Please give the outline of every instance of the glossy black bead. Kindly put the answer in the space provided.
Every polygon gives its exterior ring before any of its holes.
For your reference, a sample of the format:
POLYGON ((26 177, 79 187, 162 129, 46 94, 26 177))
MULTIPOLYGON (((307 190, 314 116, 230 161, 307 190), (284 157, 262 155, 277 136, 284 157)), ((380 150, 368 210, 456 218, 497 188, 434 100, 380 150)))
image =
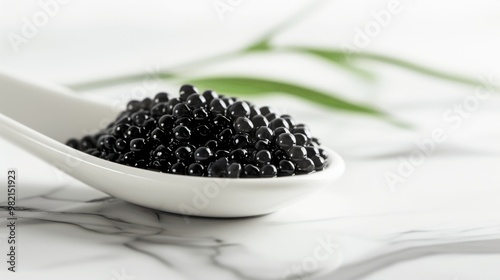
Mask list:
POLYGON ((310 131, 308 127, 304 126, 296 126, 290 131, 293 133, 301 133, 305 135, 306 137, 310 139, 312 136, 310 131))
POLYGON ((229 157, 229 153, 230 154, 228 150, 217 150, 215 153, 215 158, 216 158, 229 157))
POLYGON ((123 118, 120 118, 116 121, 114 125, 117 126, 115 125, 126 124, 130 124, 128 125, 132 124, 132 121, 128 114, 127 115, 122 117, 123 118))
POLYGON ((319 149, 317 147, 311 146, 306 146, 305 148, 307 152, 307 157, 311 158, 315 156, 320 155, 319 153, 319 149))
POLYGON ((246 164, 243 169, 244 176, 247 178, 253 178, 260 177, 260 169, 256 166, 252 164, 246 164))
POLYGON ((261 177, 268 178, 272 178, 277 176, 277 168, 273 165, 269 164, 263 166, 260 171, 261 177))
POLYGON ((228 107, 235 102, 235 100, 231 98, 227 97, 224 97, 220 99, 226 104, 227 108, 228 107))
POLYGON ((192 161, 193 157, 193 151, 191 147, 189 146, 181 146, 175 150, 175 157, 180 161, 184 161, 184 162, 188 161, 192 161))
POLYGON ((227 108, 227 116, 233 119, 236 119, 242 117, 247 119, 250 115, 250 111, 251 111, 250 107, 246 102, 242 101, 236 101, 227 108))
POLYGON ((278 176, 289 176, 294 174, 295 172, 295 166, 291 161, 285 160, 281 160, 278 165, 278 176))
POLYGON ((132 151, 124 154, 123 158, 123 162, 128 165, 133 165, 135 161, 136 161, 138 157, 136 153, 132 151))
POLYGON ((308 144, 308 140, 306 136, 304 134, 300 133, 294 133, 296 134, 292 134, 294 135, 296 140, 296 144, 302 146, 306 146, 308 144))
POLYGON ((168 93, 164 92, 158 92, 153 99, 153 103, 156 104, 167 102, 169 100, 169 96, 168 93))
POLYGON ((273 133, 270 128, 269 128, 265 126, 260 126, 262 127, 258 127, 255 132, 255 138, 257 139, 261 139, 272 140, 272 137, 273 133))
POLYGON ((197 108, 192 111, 193 118, 197 121, 206 121, 209 116, 207 110, 203 108, 197 108))
POLYGON ((217 140, 222 143, 229 143, 231 140, 234 134, 232 130, 233 129, 227 128, 223 130, 217 135, 217 140))
POLYGON ((166 102, 162 103, 159 103, 153 106, 151 110, 150 111, 152 117, 155 118, 159 118, 164 115, 168 113, 168 106, 166 102))
POLYGON ((286 133, 290 133, 290 132, 287 128, 281 127, 273 131, 273 136, 276 137, 277 137, 282 134, 286 133))
POLYGON ((261 150, 257 152, 255 156, 255 161, 260 164, 262 165, 267 164, 271 162, 272 157, 271 153, 267 150, 261 150))
POLYGON ((175 139, 182 141, 185 140, 189 139, 191 136, 191 131, 188 127, 181 125, 177 126, 173 129, 175 139))
POLYGON ((150 118, 145 121, 144 122, 142 126, 144 130, 145 133, 148 133, 154 130, 157 126, 157 122, 154 118, 150 118))
POLYGON ((301 160, 307 157, 307 151, 303 146, 299 146, 295 145, 288 150, 288 153, 291 160, 296 162, 301 160))
POLYGON ((193 163, 188 166, 186 174, 192 176, 203 176, 204 174, 205 169, 204 166, 198 163, 193 163))
POLYGON ((255 106, 250 106, 250 118, 252 118, 257 115, 260 115, 261 113, 259 108, 255 106))
POLYGON ((278 118, 278 115, 275 113, 271 113, 266 115, 265 114, 265 118, 270 122, 278 118))
POLYGON ((140 128, 137 126, 130 126, 126 131, 124 136, 128 139, 140 138, 138 137, 142 136, 142 132, 140 128))
POLYGON ((161 143, 167 143, 169 142, 169 138, 165 132, 161 129, 160 128, 156 128, 150 133, 150 137, 155 140, 159 141, 161 143))
POLYGON ((265 116, 266 115, 272 113, 276 113, 276 110, 271 107, 267 106, 264 106, 260 108, 260 110, 261 114, 265 116))
POLYGON ((324 158, 326 159, 328 158, 328 154, 324 149, 320 148, 318 148, 319 152, 319 155, 324 158))
POLYGON ((105 148, 109 150, 113 150, 116 142, 116 138, 115 137, 111 135, 106 135, 108 136, 104 136, 103 143, 104 148, 105 148))
POLYGON ((123 123, 121 124, 115 125, 112 130, 112 133, 117 136, 119 137, 124 136, 124 134, 126 131, 130 126, 129 124, 123 123))
POLYGON ((265 116, 261 115, 254 115, 251 120, 254 125, 254 127, 266 126, 267 127, 269 123, 265 116))
POLYGON ((225 115, 227 107, 226 103, 221 99, 215 98, 217 99, 214 99, 210 102, 209 109, 212 113, 217 114, 225 115))
POLYGON ((143 99, 140 103, 141 109, 144 110, 150 110, 153 105, 154 104, 152 99, 148 98, 143 99))
POLYGON ((246 148, 250 143, 249 135, 245 133, 238 133, 231 137, 231 143, 232 147, 236 149, 241 148, 246 148))
POLYGON ((128 112, 133 113, 139 111, 141 108, 141 102, 136 100, 131 100, 127 105, 126 109, 127 109, 128 112))
POLYGON ((193 109, 196 108, 204 107, 206 104, 206 100, 202 95, 194 94, 192 95, 190 95, 187 99, 187 106, 188 106, 193 109))
POLYGON ((256 141, 254 145, 254 148, 258 151, 262 150, 266 150, 270 148, 271 146, 271 141, 270 141, 266 139, 261 139, 257 141, 256 141))
POLYGON ((170 114, 172 114, 173 110, 173 109, 176 105, 181 103, 181 101, 177 98, 174 98, 170 99, 167 103, 167 112, 165 113, 170 114))
POLYGON ((218 142, 215 140, 210 140, 206 142, 204 146, 208 148, 212 151, 216 151, 218 147, 218 142))
POLYGON ((231 162, 236 162, 243 163, 247 161, 249 157, 248 151, 244 149, 235 149, 229 153, 228 160, 231 162))
POLYGON ((96 142, 93 137, 89 136, 84 136, 80 142, 80 149, 83 151, 87 150, 91 148, 95 148, 96 146, 96 142))
POLYGON ((215 131, 221 131, 226 128, 230 128, 231 126, 231 121, 227 118, 224 116, 219 114, 215 116, 212 122, 212 126, 217 130, 215 131))
POLYGON ((163 145, 159 145, 153 152, 152 156, 156 159, 162 159, 166 160, 173 157, 172 152, 172 151, 170 148, 163 145))
POLYGON ((106 160, 115 162, 119 156, 117 153, 110 152, 112 153, 103 153, 101 156, 102 158, 106 160))
POLYGON ((126 141, 123 139, 120 138, 116 140, 114 147, 114 151, 118 153, 122 153, 126 148, 128 145, 127 141, 126 141))
POLYGON ((158 127, 164 130, 164 131, 168 131, 171 130, 176 120, 172 115, 165 115, 159 119, 158 123, 158 127))
POLYGON ((238 117, 234 122, 234 128, 237 133, 249 133, 252 131, 254 127, 252 122, 248 118, 244 117, 238 117))
POLYGON ((204 162, 212 158, 213 157, 213 153, 211 149, 207 147, 200 147, 196 149, 194 155, 194 160, 197 162, 204 162))
POLYGON ((207 103, 209 103, 213 100, 219 98, 219 96, 215 91, 211 90, 207 90, 203 92, 202 95, 206 100, 207 103))
POLYGON ((289 114, 283 114, 285 115, 281 115, 280 118, 284 119, 288 123, 289 127, 290 128, 294 127, 296 123, 295 122, 295 121, 292 116, 288 115, 289 114))
POLYGON ((197 139, 206 139, 210 137, 211 132, 209 127, 205 125, 200 125, 196 127, 196 137, 200 137, 197 139))
POLYGON ((279 128, 284 128, 288 129, 289 128, 288 124, 284 119, 280 118, 277 118, 271 121, 270 122, 268 126, 273 131, 279 128))
POLYGON ((319 171, 324 169, 325 165, 325 159, 323 157, 319 156, 315 156, 310 159, 313 161, 315 168, 316 171, 319 171))
POLYGON ((186 101, 188 98, 190 96, 198 93, 198 89, 194 86, 192 85, 186 84, 182 86, 181 87, 179 93, 179 99, 182 101, 186 101))
POLYGON ((182 117, 189 117, 191 113, 191 109, 185 104, 183 103, 179 103, 173 107, 172 115, 175 117, 179 118, 182 117))
POLYGON ((277 138, 276 144, 281 148, 285 150, 287 150, 296 144, 296 140, 294 135, 290 133, 282 133, 284 134, 280 134, 277 138))
POLYGON ((136 152, 140 151, 144 148, 146 143, 145 144, 145 139, 141 138, 135 138, 130 141, 130 150, 136 152))
POLYGON ((296 167, 298 172, 301 173, 309 173, 314 171, 315 169, 315 167, 313 161, 309 158, 305 158, 297 162, 296 167))
POLYGON ((69 139, 66 143, 66 145, 72 147, 70 148, 78 149, 76 150, 80 149, 80 142, 76 139, 73 138, 69 139))
POLYGON ((181 162, 177 162, 172 165, 171 168, 170 172, 173 174, 184 175, 186 172, 186 168, 185 164, 181 162))
POLYGON ((225 177, 227 173, 228 162, 228 158, 222 157, 209 164, 208 169, 208 176, 211 177, 225 177))
POLYGON ((314 137, 312 137, 311 140, 312 143, 317 146, 321 146, 321 143, 319 139, 314 137))
POLYGON ((131 118, 134 123, 139 126, 142 126, 144 122, 145 121, 150 118, 150 116, 148 112, 146 111, 141 110, 141 111, 136 112, 131 115, 131 118))
POLYGON ((174 127, 177 126, 182 125, 187 127, 191 127, 193 123, 191 118, 187 117, 183 117, 177 118, 175 122, 174 123, 174 127))
POLYGON ((242 170, 241 164, 240 164, 236 162, 232 162, 227 168, 227 177, 232 178, 238 178, 241 176, 242 170))
POLYGON ((273 161, 276 162, 280 162, 282 160, 290 160, 289 154, 286 152, 280 149, 277 150, 276 150, 272 153, 273 155, 273 161))

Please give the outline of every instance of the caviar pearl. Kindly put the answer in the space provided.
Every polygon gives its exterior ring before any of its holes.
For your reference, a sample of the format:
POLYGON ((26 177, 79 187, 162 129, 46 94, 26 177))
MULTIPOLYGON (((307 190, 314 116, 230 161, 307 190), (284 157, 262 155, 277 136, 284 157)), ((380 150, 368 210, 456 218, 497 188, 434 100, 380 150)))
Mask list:
POLYGON ((210 148, 206 147, 200 147, 195 151, 194 156, 195 161, 200 162, 204 162, 210 159, 213 155, 213 154, 210 148))
POLYGON ((243 117, 239 117, 235 120, 234 125, 235 131, 238 133, 250 133, 253 129, 254 128, 253 123, 247 118, 243 117))
POLYGON ((242 101, 237 101, 232 104, 231 104, 227 110, 227 115, 232 118, 234 119, 239 118, 241 117, 246 119, 246 118, 250 116, 250 111, 251 111, 250 107, 246 102, 242 101))
POLYGON ((135 152, 140 151, 144 148, 145 144, 145 140, 142 138, 134 138, 136 139, 132 139, 130 143, 130 150, 135 152))
POLYGON ((262 177, 269 178, 276 177, 277 175, 277 168, 273 165, 272 165, 269 164, 262 167, 260 172, 262 177))
POLYGON ((119 114, 106 128, 93 135, 87 135, 80 140, 74 139, 67 140, 67 145, 97 157, 121 164, 161 172, 194 176, 241 178, 268 178, 318 172, 326 168, 328 155, 321 147, 320 141, 312 136, 308 126, 296 123, 290 115, 282 115, 270 107, 266 106, 259 108, 249 102, 221 95, 209 90, 199 94, 197 89, 191 85, 183 85, 180 90, 180 98, 173 98, 163 91, 150 98, 129 101, 127 109, 119 114))
POLYGON ((288 151, 289 154, 291 159, 294 161, 299 161, 303 159, 307 156, 307 150, 302 146, 292 146, 288 151))
POLYGON ((198 163, 193 163, 189 165, 187 169, 187 175, 194 176, 203 176, 204 174, 204 166, 198 163))
POLYGON ((189 139, 191 135, 191 131, 188 127, 181 125, 174 127, 174 137, 178 140, 185 140, 189 139))
POLYGON ((190 96, 194 94, 198 93, 198 89, 192 85, 182 85, 179 92, 180 97, 178 98, 182 101, 186 101, 188 98, 190 96))
POLYGON ((309 173, 313 171, 314 171, 315 167, 313 162, 312 160, 308 158, 304 158, 297 163, 297 171, 303 173, 309 173))

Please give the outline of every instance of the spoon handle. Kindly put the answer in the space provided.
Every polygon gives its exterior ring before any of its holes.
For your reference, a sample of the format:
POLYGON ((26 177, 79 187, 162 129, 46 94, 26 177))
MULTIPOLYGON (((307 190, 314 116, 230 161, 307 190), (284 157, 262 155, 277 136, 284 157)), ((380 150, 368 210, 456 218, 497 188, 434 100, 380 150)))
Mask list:
POLYGON ((98 128, 102 128, 108 122, 113 119, 117 112, 111 109, 110 105, 102 104, 80 97, 70 90, 53 84, 41 82, 34 82, 30 80, 24 79, 0 71, 0 92, 2 99, 0 103, 0 113, 20 123, 52 138, 58 141, 63 142, 72 137, 78 137, 89 133, 98 128))

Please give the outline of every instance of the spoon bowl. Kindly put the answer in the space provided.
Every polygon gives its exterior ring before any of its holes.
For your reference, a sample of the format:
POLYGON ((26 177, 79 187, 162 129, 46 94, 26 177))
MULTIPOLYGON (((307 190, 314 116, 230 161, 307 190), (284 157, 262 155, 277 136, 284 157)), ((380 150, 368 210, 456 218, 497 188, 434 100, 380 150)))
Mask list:
POLYGON ((82 98, 67 89, 52 85, 24 80, 0 72, 0 87, 3 99, 0 105, 0 135, 78 180, 107 194, 138 205, 183 215, 213 217, 243 217, 268 214, 299 200, 321 188, 329 186, 343 173, 345 167, 343 159, 333 151, 326 149, 329 156, 325 170, 306 175, 301 175, 273 178, 243 178, 239 179, 200 177, 162 173, 127 166, 97 158, 67 146, 63 143, 70 137, 78 137, 104 125, 115 118, 117 111, 106 105, 82 98))

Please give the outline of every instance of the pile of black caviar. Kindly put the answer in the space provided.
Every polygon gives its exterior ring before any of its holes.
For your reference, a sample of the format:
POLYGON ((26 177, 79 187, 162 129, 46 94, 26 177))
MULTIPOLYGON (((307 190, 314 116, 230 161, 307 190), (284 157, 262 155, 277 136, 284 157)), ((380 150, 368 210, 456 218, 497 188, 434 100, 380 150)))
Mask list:
POLYGON ((326 166, 327 155, 320 145, 318 139, 313 138, 306 124, 296 124, 291 115, 279 115, 277 111, 269 107, 257 107, 249 102, 223 96, 210 89, 201 93, 192 85, 182 85, 178 99, 164 92, 156 94, 153 99, 147 98, 141 101, 133 100, 129 102, 126 109, 105 129, 94 135, 88 135, 79 140, 71 139, 67 141, 67 145, 97 157, 114 162, 143 169, 175 174, 197 176, 241 178, 249 178, 287 176, 310 173, 323 170, 326 166))

